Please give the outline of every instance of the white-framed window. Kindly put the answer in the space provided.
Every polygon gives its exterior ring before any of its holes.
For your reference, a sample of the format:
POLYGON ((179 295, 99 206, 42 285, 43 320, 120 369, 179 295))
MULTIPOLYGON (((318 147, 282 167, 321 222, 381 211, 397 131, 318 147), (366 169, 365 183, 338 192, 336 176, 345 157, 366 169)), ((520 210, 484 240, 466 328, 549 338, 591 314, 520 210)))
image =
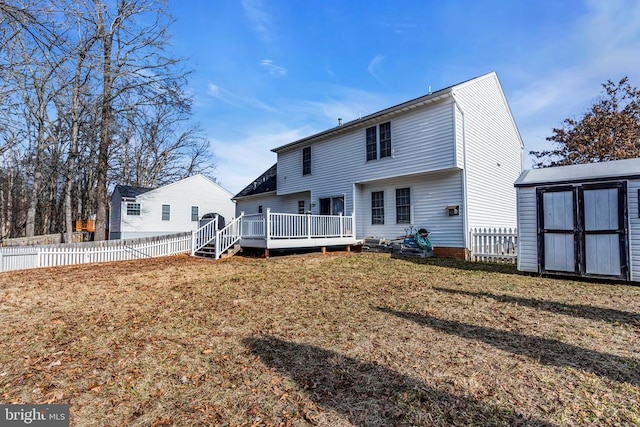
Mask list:
POLYGON ((198 221, 199 219, 199 207, 197 206, 191 206, 191 221, 198 221))
POLYGON ((304 148, 303 149, 303 160, 302 164, 303 168, 303 175, 307 175, 311 174, 311 147, 306 147, 304 148))
POLYGON ((411 223, 411 201, 410 188, 400 188, 396 190, 396 222, 399 224, 404 224, 411 223))
POLYGON ((140 216, 141 212, 141 208, 140 203, 127 203, 126 206, 126 213, 127 215, 140 216))
POLYGON ((366 160, 370 161, 392 156, 391 127, 390 121, 374 126, 365 129, 366 153, 366 160))
POLYGON ((371 194, 371 206, 372 224, 384 224, 384 191, 372 191, 371 194))
POLYGON ((300 214, 304 214, 305 212, 305 202, 304 200, 300 200, 299 202, 298 200, 298 213, 300 214))
POLYGON ((167 204, 163 204, 162 207, 162 221, 169 221, 170 219, 170 205, 167 204))

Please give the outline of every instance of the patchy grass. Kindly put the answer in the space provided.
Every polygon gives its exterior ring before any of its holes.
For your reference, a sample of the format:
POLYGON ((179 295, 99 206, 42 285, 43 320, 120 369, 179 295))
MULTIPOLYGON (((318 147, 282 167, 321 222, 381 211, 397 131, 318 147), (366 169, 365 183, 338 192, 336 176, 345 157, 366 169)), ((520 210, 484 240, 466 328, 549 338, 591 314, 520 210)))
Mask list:
POLYGON ((640 425, 640 287, 520 276, 511 266, 494 266, 446 260, 416 261, 390 258, 387 254, 340 254, 255 259, 238 257, 219 262, 183 257, 0 274, 0 391, 2 403, 70 403, 72 425, 176 425, 283 426, 306 425, 640 425))

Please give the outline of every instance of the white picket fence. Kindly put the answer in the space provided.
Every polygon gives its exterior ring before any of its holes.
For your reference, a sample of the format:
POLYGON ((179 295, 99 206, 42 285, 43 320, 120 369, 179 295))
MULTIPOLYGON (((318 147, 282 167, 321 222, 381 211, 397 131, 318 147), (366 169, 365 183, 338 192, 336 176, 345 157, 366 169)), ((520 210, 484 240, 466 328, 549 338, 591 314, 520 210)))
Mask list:
POLYGON ((492 262, 507 263, 516 263, 517 259, 517 228, 474 228, 469 231, 470 243, 470 261, 492 262))
POLYGON ((0 272, 25 269, 106 262, 130 260, 174 255, 191 252, 192 238, 191 233, 179 233, 171 235, 133 239, 115 240, 92 242, 37 246, 11 247, 0 248, 0 272))

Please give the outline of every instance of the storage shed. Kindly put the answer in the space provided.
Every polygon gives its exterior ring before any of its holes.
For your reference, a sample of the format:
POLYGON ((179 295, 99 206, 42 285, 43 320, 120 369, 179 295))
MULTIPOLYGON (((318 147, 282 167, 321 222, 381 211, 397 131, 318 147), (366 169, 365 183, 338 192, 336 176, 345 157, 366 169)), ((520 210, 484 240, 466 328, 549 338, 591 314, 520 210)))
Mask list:
POLYGON ((640 196, 640 158, 607 162, 525 170, 516 181, 518 220, 518 270, 529 272, 594 277, 630 281, 640 281, 640 214, 638 200, 640 196))

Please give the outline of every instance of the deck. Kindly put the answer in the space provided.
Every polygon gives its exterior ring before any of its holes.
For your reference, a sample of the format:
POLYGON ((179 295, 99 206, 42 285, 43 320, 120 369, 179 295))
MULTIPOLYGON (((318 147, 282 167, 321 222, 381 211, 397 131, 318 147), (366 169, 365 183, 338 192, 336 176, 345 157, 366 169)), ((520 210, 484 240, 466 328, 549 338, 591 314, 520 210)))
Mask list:
POLYGON ((217 218, 199 229, 193 232, 193 254, 206 245, 215 245, 215 257, 217 258, 231 247, 237 245, 247 248, 276 249, 311 248, 315 247, 346 246, 354 245, 358 242, 355 233, 355 216, 272 213, 268 208, 264 213, 247 215, 243 213, 220 230, 217 230, 217 218))

